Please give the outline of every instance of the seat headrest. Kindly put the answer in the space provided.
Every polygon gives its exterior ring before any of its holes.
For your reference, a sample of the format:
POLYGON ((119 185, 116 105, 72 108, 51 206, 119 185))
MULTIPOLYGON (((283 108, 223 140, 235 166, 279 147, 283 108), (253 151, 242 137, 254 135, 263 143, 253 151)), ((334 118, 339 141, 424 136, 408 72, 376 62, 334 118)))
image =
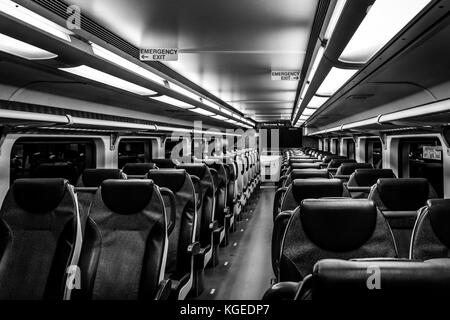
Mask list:
POLYGON ((298 179, 293 181, 292 185, 292 189, 293 195, 297 203, 301 203, 305 199, 316 199, 326 197, 343 197, 343 184, 341 180, 337 179, 319 179, 298 179))
POLYGON ((124 174, 137 176, 138 175, 145 175, 151 170, 155 169, 156 165, 153 163, 126 163, 122 170, 123 170, 124 174))
POLYGON ((294 169, 296 170, 292 170, 291 174, 290 174, 292 182, 293 181, 297 179, 307 179, 318 178, 327 179, 329 178, 329 174, 327 170, 326 169, 322 170, 318 169, 294 169))
POLYGON ((112 211, 119 214, 128 215, 134 214, 139 212, 146 208, 151 200, 153 192, 154 184, 152 180, 105 180, 101 186, 101 194, 104 204, 112 211))
POLYGON ((436 236, 446 247, 450 247, 450 199, 437 199, 433 200, 429 200, 427 203, 429 217, 431 226, 436 236))
POLYGON ((293 169, 291 170, 300 169, 321 169, 321 167, 320 163, 292 163, 291 168, 293 169))
POLYGON ((331 169, 339 168, 342 164, 347 163, 356 163, 356 161, 352 159, 332 159, 328 165, 328 168, 331 169))
POLYGON ((377 210, 373 201, 363 199, 359 200, 349 199, 309 199, 303 201, 300 207, 300 218, 306 235, 317 245, 323 249, 335 252, 344 252, 354 250, 360 247, 370 239, 375 230, 377 217, 377 210))
POLYGON ((427 180, 422 178, 407 178, 405 179, 379 179, 377 183, 377 188, 380 198, 387 210, 398 211, 415 211, 424 206, 429 198, 429 184, 427 180))
POLYGON ((170 159, 152 159, 151 162, 155 164, 158 168, 175 168, 177 164, 174 160, 170 159))
POLYGON ((67 184, 68 184, 67 180, 60 178, 53 179, 19 179, 14 182, 12 186, 12 190, 16 203, 27 212, 39 214, 47 213, 58 207, 62 200, 65 194, 67 184))
POLYGON ((203 163, 198 163, 200 164, 184 164, 177 166, 177 169, 183 169, 187 171, 189 173, 188 174, 196 176, 200 178, 201 180, 209 171, 207 165, 203 163))
POLYGON ((174 192, 178 192, 183 186, 185 182, 187 174, 185 170, 181 169, 160 169, 158 170, 152 170, 147 174, 147 178, 152 180, 157 185, 161 187, 166 187, 174 192))
POLYGON ((87 169, 82 173, 82 178, 83 186, 88 188, 93 187, 91 188, 96 188, 100 187, 103 181, 111 179, 123 179, 122 173, 120 169, 87 169))
MULTIPOLYGON (((430 260, 423 262, 419 261, 387 259, 375 260, 371 259, 359 261, 348 261, 342 260, 326 259, 318 262, 314 267, 313 275, 311 279, 312 289, 312 299, 323 298, 345 299, 350 297, 361 298, 370 296, 382 298, 393 297, 425 297, 436 294, 447 293, 450 288, 450 259, 440 259, 430 260), (369 277, 372 275, 376 276, 375 272, 379 273, 379 289, 368 287, 369 277)), ((374 279, 372 285, 376 284, 374 279)))
POLYGON ((342 164, 341 164, 337 171, 336 175, 349 176, 354 173, 357 169, 371 169, 373 168, 372 164, 366 163, 344 163, 342 164))
POLYGON ((354 174, 354 178, 358 186, 363 187, 370 187, 377 183, 378 179, 387 178, 395 178, 395 175, 391 169, 357 169, 354 174))

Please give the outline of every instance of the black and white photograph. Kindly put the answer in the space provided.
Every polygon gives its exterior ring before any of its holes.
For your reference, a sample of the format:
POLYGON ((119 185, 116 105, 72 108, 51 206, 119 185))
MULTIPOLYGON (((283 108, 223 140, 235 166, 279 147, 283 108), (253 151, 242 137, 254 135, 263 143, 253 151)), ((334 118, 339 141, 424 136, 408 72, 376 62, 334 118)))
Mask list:
POLYGON ((380 313, 393 301, 396 310, 413 309, 424 301, 450 301, 450 0, 0 0, 0 310, 37 311, 83 312, 85 305, 132 319, 131 310, 149 312, 143 319, 287 319, 288 312, 306 319, 305 311, 333 311, 332 302, 348 307, 361 303, 380 313))

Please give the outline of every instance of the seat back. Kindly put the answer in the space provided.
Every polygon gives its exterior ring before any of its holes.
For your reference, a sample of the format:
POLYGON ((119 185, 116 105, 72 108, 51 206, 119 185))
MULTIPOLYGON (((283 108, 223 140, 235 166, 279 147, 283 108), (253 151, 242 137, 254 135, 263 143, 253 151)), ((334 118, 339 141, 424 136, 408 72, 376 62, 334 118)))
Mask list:
POLYGON ((95 189, 98 189, 105 180, 116 179, 126 179, 121 169, 86 169, 80 177, 77 186, 76 192, 78 200, 79 205, 82 230, 83 230, 87 220, 88 216, 89 208, 94 198, 96 191, 95 189))
POLYGON ((165 261, 167 254, 167 230, 164 204, 158 188, 151 180, 105 180, 97 192, 89 213, 79 264, 81 272, 81 289, 72 292, 72 298, 76 299, 109 300, 116 300, 155 299, 160 282, 164 279, 165 261))
POLYGON ((336 172, 336 176, 339 177, 344 177, 348 179, 349 179, 352 174, 358 169, 373 169, 373 165, 368 163, 342 163, 339 167, 336 172))
POLYGON ((350 261, 326 259, 318 262, 314 267, 314 273, 303 282, 296 299, 329 300, 341 300, 352 301, 364 299, 393 301, 407 298, 417 301, 425 299, 447 297, 450 289, 450 259, 439 259, 422 262, 418 261, 396 260, 387 259, 383 260, 350 261))
POLYGON ((234 164, 226 164, 225 167, 227 174, 227 183, 228 181, 227 188, 227 195, 226 206, 227 206, 232 210, 233 210, 235 198, 236 196, 236 173, 234 164))
POLYGON ((344 188, 341 180, 337 179, 326 179, 318 178, 316 179, 296 179, 288 188, 282 202, 281 211, 293 210, 300 205, 303 200, 308 199, 315 199, 327 197, 347 197, 349 196, 344 188))
POLYGON ((205 247, 212 244, 212 230, 211 225, 215 219, 214 215, 215 211, 215 190, 213 177, 208 166, 205 164, 183 164, 176 167, 179 169, 184 169, 189 175, 198 177, 200 180, 201 195, 200 204, 198 211, 198 226, 196 232, 196 239, 199 239, 201 246, 205 247))
POLYGON ((292 169, 290 170, 303 169, 321 169, 321 167, 320 163, 292 163, 290 167, 292 169))
POLYGON ((368 198, 372 186, 377 183, 378 179, 387 178, 396 178, 394 172, 390 169, 356 169, 349 178, 347 185, 348 189, 351 194, 353 198, 368 198))
POLYGON ((409 256, 410 241, 413 228, 417 218, 418 210, 427 204, 427 200, 437 198, 435 191, 425 178, 404 178, 402 179, 379 179, 376 185, 373 186, 368 199, 372 199, 388 220, 390 225, 393 230, 399 250, 400 257, 405 258, 409 256))
POLYGON ((211 169, 215 170, 216 174, 215 182, 215 189, 216 193, 215 206, 215 215, 214 213, 215 220, 217 220, 220 227, 225 226, 225 211, 227 199, 227 191, 228 187, 227 174, 225 167, 222 163, 214 162, 214 163, 206 161, 207 166, 211 169))
POLYGON ((296 170, 292 170, 288 177, 286 179, 283 184, 285 186, 289 186, 292 182, 293 181, 297 179, 327 179, 329 178, 329 174, 327 170, 325 169, 294 169, 296 170))
POLYGON ((66 269, 70 263, 77 237, 81 235, 77 232, 78 226, 78 218, 76 198, 73 191, 67 180, 55 178, 57 179, 20 179, 15 181, 9 190, 4 200, 0 213, 0 300, 18 300, 62 299, 64 294, 64 281, 66 269))
POLYGON ((312 272, 314 264, 320 260, 329 258, 338 259, 367 258, 382 257, 397 258, 397 253, 395 243, 389 226, 383 215, 371 200, 337 199, 309 199, 303 201, 300 207, 295 210, 287 226, 282 243, 279 267, 279 281, 300 281, 312 272))
POLYGON ((168 159, 152 159, 151 162, 155 164, 158 168, 162 169, 163 168, 167 169, 172 168, 176 168, 176 167, 178 164, 176 160, 168 159))
POLYGON ((150 170, 156 169, 156 165, 153 163, 128 163, 122 168, 123 172, 127 175, 129 179, 136 178, 144 178, 150 170))
POLYGON ((428 201, 426 207, 420 209, 418 218, 415 224, 411 239, 410 250, 410 258, 413 259, 426 260, 438 258, 450 258, 450 199, 435 199, 428 201))
POLYGON ((148 174, 147 178, 153 180, 156 185, 170 189, 174 193, 176 201, 176 212, 175 227, 169 237, 169 250, 166 268, 166 274, 171 275, 177 275, 191 273, 191 257, 188 251, 188 247, 195 239, 196 208, 195 195, 195 190, 190 176, 185 170, 177 169, 161 169, 159 170, 151 170, 148 174))

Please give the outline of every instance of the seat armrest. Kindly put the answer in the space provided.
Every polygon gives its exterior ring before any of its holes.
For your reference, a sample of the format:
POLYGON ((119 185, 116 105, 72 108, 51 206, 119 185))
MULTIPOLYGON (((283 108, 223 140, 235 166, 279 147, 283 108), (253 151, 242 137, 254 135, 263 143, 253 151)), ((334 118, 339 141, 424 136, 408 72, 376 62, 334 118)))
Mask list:
POLYGON ((281 212, 282 200, 284 196, 288 189, 288 187, 284 187, 277 189, 277 190, 275 194, 273 206, 273 220, 275 220, 276 216, 281 212))
POLYGON ((290 300, 294 300, 301 285, 301 282, 281 282, 274 285, 266 291, 262 299, 264 301, 273 301, 290 300))
POLYGON ((162 280, 159 285, 158 290, 156 295, 155 300, 168 300, 171 293, 172 281, 168 279, 164 280, 162 280))
POLYGON ((161 195, 169 198, 170 206, 170 215, 169 213, 170 221, 168 222, 167 231, 169 236, 172 232, 175 226, 176 218, 176 199, 174 193, 169 189, 161 186, 160 191, 161 195))
POLYGON ((200 254, 201 248, 201 246, 199 242, 194 242, 189 245, 187 249, 188 253, 189 253, 193 256, 200 254))
POLYGON ((219 227, 218 221, 217 220, 213 220, 215 221, 211 222, 209 226, 210 230, 213 230, 214 231, 218 229, 219 227))

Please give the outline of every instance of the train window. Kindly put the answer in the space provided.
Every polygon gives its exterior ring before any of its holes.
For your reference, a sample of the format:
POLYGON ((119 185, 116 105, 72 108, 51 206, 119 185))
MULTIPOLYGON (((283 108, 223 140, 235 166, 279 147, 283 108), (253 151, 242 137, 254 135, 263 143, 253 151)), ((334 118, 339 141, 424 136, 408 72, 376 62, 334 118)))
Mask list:
POLYGON ((137 140, 129 139, 122 139, 119 144, 118 165, 119 168, 123 168, 127 163, 143 163, 150 162, 152 155, 152 141, 148 140, 144 140, 136 139, 137 140))
POLYGON ((382 158, 383 150, 381 141, 377 140, 368 140, 366 141, 365 150, 365 158, 366 156, 365 162, 373 164, 374 168, 379 169, 383 168, 382 167, 382 158))
POLYGON ((334 139, 332 140, 332 144, 333 146, 332 151, 334 151, 336 155, 340 155, 340 143, 339 139, 334 139))
POLYGON ((347 157, 350 159, 355 159, 355 144, 353 140, 352 139, 348 139, 346 140, 347 148, 347 157))
POLYGON ((428 179, 428 180, 435 189, 439 196, 443 198, 443 162, 442 147, 438 138, 430 138, 432 139, 408 140, 402 140, 400 144, 399 153, 399 177, 419 177, 428 179))
POLYGON ((73 168, 73 172, 69 175, 63 177, 68 179, 72 184, 76 184, 79 175, 87 168, 96 168, 96 151, 95 144, 92 140, 76 139, 65 139, 61 140, 53 139, 44 139, 26 138, 17 140, 12 149, 11 156, 10 184, 20 178, 31 178, 39 176, 39 171, 45 165, 66 165, 73 168))

